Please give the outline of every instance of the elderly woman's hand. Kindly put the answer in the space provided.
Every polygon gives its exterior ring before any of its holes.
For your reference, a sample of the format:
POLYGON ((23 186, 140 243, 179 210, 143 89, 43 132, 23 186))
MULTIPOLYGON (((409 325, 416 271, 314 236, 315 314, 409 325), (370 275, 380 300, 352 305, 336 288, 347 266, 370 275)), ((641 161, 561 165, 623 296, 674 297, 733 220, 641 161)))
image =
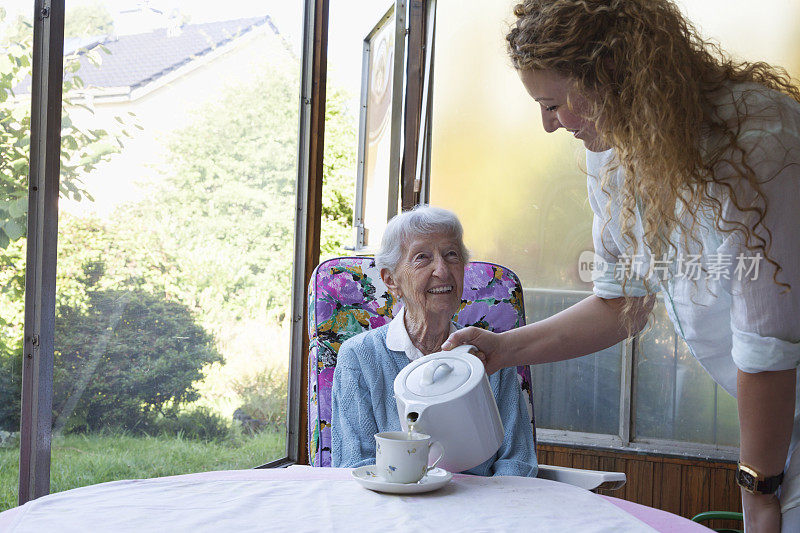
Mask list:
POLYGON ((508 351, 504 347, 505 343, 502 335, 475 327, 467 327, 451 334, 442 346, 442 350, 450 350, 458 346, 466 344, 474 345, 479 351, 475 355, 484 363, 487 374, 491 374, 505 367, 514 365, 507 362, 508 356, 508 351))

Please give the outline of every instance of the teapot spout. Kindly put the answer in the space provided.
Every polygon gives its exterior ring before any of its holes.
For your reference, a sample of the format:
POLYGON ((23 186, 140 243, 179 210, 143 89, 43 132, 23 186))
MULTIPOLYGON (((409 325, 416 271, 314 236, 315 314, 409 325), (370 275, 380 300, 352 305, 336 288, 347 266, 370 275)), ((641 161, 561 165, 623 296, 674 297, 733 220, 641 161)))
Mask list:
POLYGON ((419 432, 423 425, 424 411, 427 406, 411 404, 406 406, 400 414, 401 420, 401 424, 406 431, 409 427, 419 432))

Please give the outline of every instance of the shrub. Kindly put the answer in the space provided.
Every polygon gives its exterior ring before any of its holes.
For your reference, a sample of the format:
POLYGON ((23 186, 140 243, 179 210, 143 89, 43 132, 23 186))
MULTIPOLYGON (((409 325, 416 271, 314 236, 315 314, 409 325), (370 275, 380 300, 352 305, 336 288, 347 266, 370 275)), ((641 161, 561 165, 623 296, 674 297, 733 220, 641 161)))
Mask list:
POLYGON ((233 382, 232 387, 242 400, 242 404, 239 411, 263 423, 263 427, 283 430, 286 422, 288 379, 288 369, 273 366, 252 375, 233 382))
POLYGON ((197 407, 190 410, 175 413, 169 412, 163 416, 155 419, 152 430, 147 432, 165 435, 180 435, 186 439, 205 441, 204 442, 225 440, 230 434, 230 427, 223 417, 205 407, 197 407))
POLYGON ((54 400, 54 430, 88 431, 106 428, 121 428, 133 431, 146 431, 154 416, 199 398, 193 383, 203 378, 203 368, 210 363, 222 361, 210 335, 196 323, 189 309, 183 305, 140 290, 122 291, 104 290, 87 292, 87 306, 78 308, 61 306, 56 321, 54 400))

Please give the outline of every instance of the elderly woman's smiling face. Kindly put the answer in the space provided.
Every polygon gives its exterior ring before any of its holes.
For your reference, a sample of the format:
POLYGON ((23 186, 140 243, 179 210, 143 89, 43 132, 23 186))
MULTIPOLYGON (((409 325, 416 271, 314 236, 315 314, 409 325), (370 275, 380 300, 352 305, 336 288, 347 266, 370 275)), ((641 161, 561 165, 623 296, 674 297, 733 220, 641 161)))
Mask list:
POLYGON ((421 235, 414 237, 406 244, 403 255, 394 272, 385 279, 390 289, 403 299, 408 313, 430 317, 440 315, 449 320, 459 307, 462 295, 465 264, 460 252, 461 247, 457 238, 449 234, 436 233, 428 235, 421 235))

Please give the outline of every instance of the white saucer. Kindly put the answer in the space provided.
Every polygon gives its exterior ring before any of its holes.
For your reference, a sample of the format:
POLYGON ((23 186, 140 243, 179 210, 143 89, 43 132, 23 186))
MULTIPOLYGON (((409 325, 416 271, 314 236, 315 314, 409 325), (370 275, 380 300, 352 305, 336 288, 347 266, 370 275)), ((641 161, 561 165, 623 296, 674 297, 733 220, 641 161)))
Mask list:
POLYGON ((403 494, 423 493, 439 489, 449 482, 452 478, 453 474, 439 467, 433 469, 419 481, 415 483, 399 483, 386 481, 375 473, 375 465, 367 465, 352 470, 351 474, 353 478, 363 486, 368 489, 380 492, 403 494))

